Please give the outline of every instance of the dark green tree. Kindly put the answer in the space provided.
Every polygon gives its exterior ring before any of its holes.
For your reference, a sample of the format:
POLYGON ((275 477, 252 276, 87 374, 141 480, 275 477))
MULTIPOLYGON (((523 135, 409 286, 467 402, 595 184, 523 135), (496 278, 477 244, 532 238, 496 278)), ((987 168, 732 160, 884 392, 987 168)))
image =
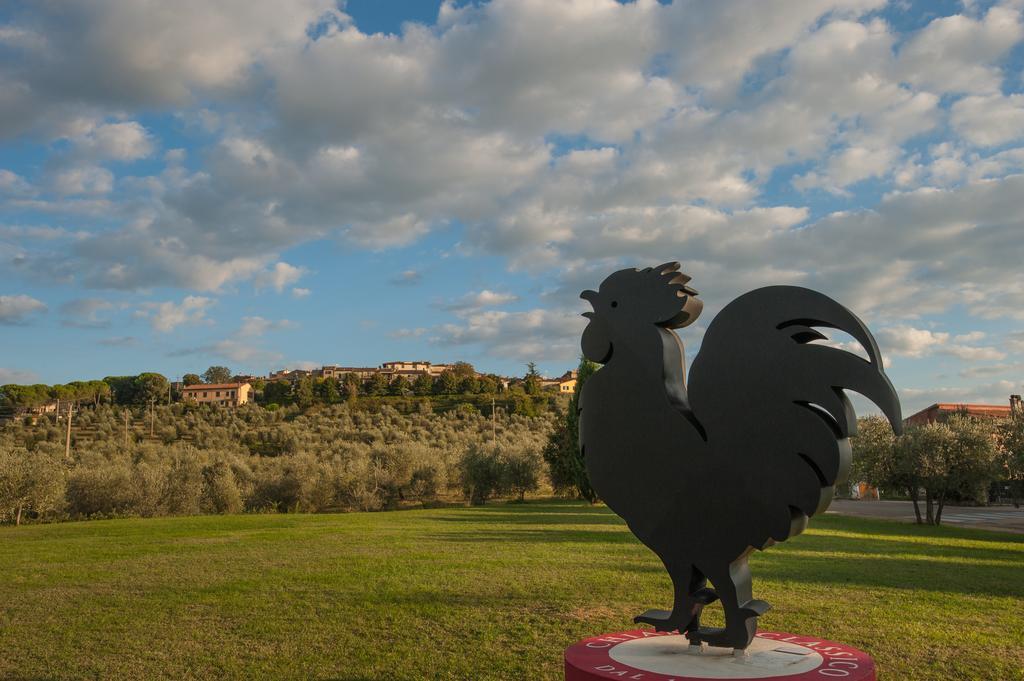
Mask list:
POLYGON ((118 405, 124 406, 136 403, 137 380, 137 376, 108 376, 103 379, 108 386, 111 392, 113 402, 118 405))
POLYGON ((474 366, 470 363, 463 361, 457 361, 452 366, 452 371, 455 375, 457 379, 461 380, 467 378, 476 376, 476 372, 474 366))
POLYGON ((312 378, 305 376, 296 383, 293 391, 295 402, 303 408, 311 406, 315 402, 315 397, 312 378))
POLYGON ((146 372, 136 377, 136 387, 134 400, 136 404, 166 403, 168 399, 170 384, 168 380, 162 375, 158 373, 146 372))
POLYGON ((391 382, 388 387, 388 393, 393 396, 403 396, 412 390, 409 381, 403 376, 399 375, 393 380, 391 382))
POLYGON ((362 383, 358 376, 354 373, 346 373, 343 378, 342 385, 345 399, 351 401, 357 400, 362 389, 362 383))
POLYGON ((340 392, 338 382, 335 378, 330 377, 317 382, 315 386, 315 391, 317 400, 325 404, 332 404, 337 403, 340 399, 340 392))
POLYGON ((479 392, 480 382, 475 375, 471 376, 467 376, 459 380, 458 391, 463 394, 475 394, 479 392))
POLYGON ((524 389, 527 395, 539 395, 541 392, 541 377, 538 371, 537 371, 535 363, 531 362, 527 364, 528 370, 526 375, 524 378, 524 389))
POLYGON ((283 405, 291 403, 292 393, 291 385, 285 381, 273 381, 268 383, 264 386, 263 393, 263 401, 267 404, 274 404, 283 405))
POLYGON ((10 384, 0 387, 0 401, 6 406, 17 408, 23 408, 39 406, 51 400, 51 391, 49 386, 39 384, 30 386, 10 384))
POLYGON ((495 394, 498 390, 498 383, 493 375, 485 375, 479 379, 477 392, 484 394, 495 394))
POLYGON ((548 464, 553 488, 562 493, 573 490, 581 497, 594 504, 598 497, 589 482, 583 457, 579 447, 578 432, 579 425, 578 416, 579 399, 584 383, 599 369, 599 365, 583 357, 578 368, 577 382, 565 416, 556 426, 552 432, 542 454, 548 464))
POLYGON ((203 379, 198 374, 190 373, 189 374, 185 374, 182 380, 183 385, 186 386, 197 385, 203 383, 203 379))
POLYGON ((444 370, 433 383, 434 393, 440 395, 448 395, 455 394, 458 389, 458 379, 452 370, 444 370))
POLYGON ((429 374, 423 373, 418 376, 413 383, 412 388, 415 395, 420 396, 428 396, 432 393, 433 383, 434 383, 433 379, 429 374))
POLYGON ((381 396, 386 395, 388 391, 389 383, 387 376, 382 373, 374 373, 366 383, 365 386, 365 393, 372 396, 381 396))
POLYGON ((206 383, 213 384, 230 382, 232 377, 232 372, 228 367, 220 366, 210 366, 203 374, 203 378, 206 383))

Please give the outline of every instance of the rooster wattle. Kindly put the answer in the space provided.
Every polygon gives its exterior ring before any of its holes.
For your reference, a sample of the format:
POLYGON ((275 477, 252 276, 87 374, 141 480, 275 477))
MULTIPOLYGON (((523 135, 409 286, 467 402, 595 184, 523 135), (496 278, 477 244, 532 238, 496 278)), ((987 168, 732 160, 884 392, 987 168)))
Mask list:
POLYGON ((579 439, 591 484, 603 501, 626 521, 631 531, 662 560, 674 584, 673 610, 650 610, 635 619, 665 631, 679 630, 692 642, 746 649, 755 633, 757 620, 769 604, 753 599, 748 555, 802 532, 811 516, 828 508, 835 485, 846 477, 852 459, 848 437, 856 431, 856 415, 843 389, 858 392, 876 404, 899 432, 902 416, 897 394, 884 372, 878 348, 868 328, 851 312, 823 294, 793 286, 772 286, 745 293, 724 308, 709 326, 685 384, 683 344, 673 330, 695 322, 703 306, 676 262, 654 268, 621 270, 608 276, 598 289, 580 295, 594 306, 581 342, 585 357, 605 365, 584 384, 580 400, 579 439), (868 359, 839 348, 811 342, 827 338, 814 327, 838 329, 857 339, 868 359), (702 607, 721 598, 726 618, 725 628, 700 627, 702 607))

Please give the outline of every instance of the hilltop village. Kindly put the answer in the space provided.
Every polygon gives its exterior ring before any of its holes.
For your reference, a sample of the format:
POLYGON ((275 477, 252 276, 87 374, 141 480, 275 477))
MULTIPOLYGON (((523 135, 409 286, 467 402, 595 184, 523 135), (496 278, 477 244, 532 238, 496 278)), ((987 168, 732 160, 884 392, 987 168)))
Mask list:
POLYGON ((576 386, 577 370, 570 370, 555 378, 541 376, 531 363, 523 377, 512 377, 480 372, 467 362, 436 364, 426 361, 389 361, 373 367, 326 365, 311 369, 282 369, 269 372, 266 376, 235 374, 227 367, 213 365, 201 374, 186 374, 179 380, 171 381, 159 373, 145 372, 136 376, 108 376, 101 380, 75 381, 61 385, 0 385, 0 419, 63 413, 74 405, 109 403, 124 405, 150 406, 154 404, 191 403, 231 408, 254 402, 267 406, 328 404, 361 397, 419 397, 440 396, 533 395, 572 394, 576 386))

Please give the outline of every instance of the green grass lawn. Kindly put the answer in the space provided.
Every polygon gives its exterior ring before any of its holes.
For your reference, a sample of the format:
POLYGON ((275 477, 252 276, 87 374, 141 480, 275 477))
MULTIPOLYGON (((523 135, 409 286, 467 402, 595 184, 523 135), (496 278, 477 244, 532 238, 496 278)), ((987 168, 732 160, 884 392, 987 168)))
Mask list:
MULTIPOLYGON (((100 521, 0 529, 0 679, 98 678, 560 679, 562 648, 585 636, 632 627, 631 617, 646 608, 670 606, 670 583, 657 558, 637 542, 606 508, 559 502, 344 515, 262 515, 100 521)), ((774 604, 760 628, 824 637, 870 651, 887 679, 1024 679, 1024 536, 951 528, 926 528, 889 522, 827 516, 814 519, 808 533, 752 557, 756 595, 774 604)))

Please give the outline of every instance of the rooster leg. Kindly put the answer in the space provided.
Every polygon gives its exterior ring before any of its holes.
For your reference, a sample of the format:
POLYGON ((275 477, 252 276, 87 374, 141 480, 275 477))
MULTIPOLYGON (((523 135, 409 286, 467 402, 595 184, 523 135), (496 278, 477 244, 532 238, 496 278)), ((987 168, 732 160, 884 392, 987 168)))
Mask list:
POLYGON ((713 646, 743 649, 748 647, 757 630, 757 617, 767 611, 769 606, 766 602, 752 599, 751 575, 745 555, 731 564, 725 569, 718 569, 707 572, 722 602, 726 623, 725 628, 705 628, 692 632, 688 635, 692 643, 705 642, 713 646))
POLYGON ((669 631, 678 630, 681 634, 698 630, 701 612, 704 606, 717 599, 715 593, 706 587, 707 578, 690 563, 682 565, 665 563, 673 582, 674 592, 674 602, 672 611, 658 610, 649 610, 635 618, 633 622, 650 624, 658 631, 669 631))

